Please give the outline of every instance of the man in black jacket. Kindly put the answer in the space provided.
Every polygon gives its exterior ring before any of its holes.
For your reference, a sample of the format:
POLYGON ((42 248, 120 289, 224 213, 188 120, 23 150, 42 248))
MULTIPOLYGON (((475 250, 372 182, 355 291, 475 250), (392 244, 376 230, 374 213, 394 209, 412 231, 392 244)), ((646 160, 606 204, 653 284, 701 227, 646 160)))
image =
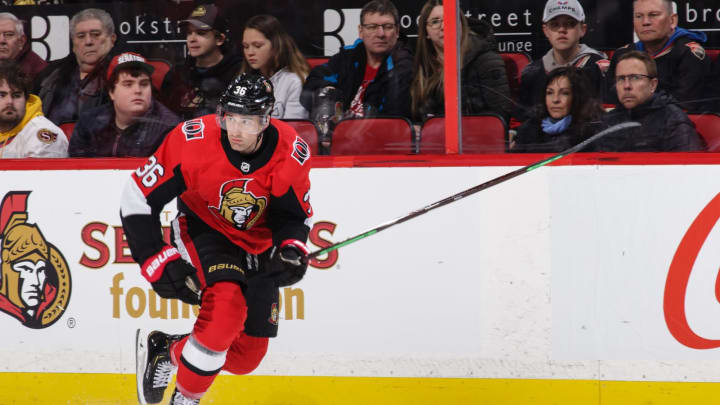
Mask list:
POLYGON ((612 133, 597 141, 596 150, 606 152, 649 152, 696 151, 705 149, 705 144, 685 112, 677 106, 672 98, 658 89, 657 67, 654 60, 645 52, 633 51, 624 54, 617 61, 615 72, 616 89, 620 104, 617 108, 609 113, 606 120, 608 126, 630 121, 638 121, 642 126, 612 133))
POLYGON ((313 99, 318 91, 330 87, 339 89, 339 99, 342 103, 343 115, 354 117, 368 117, 382 115, 390 115, 410 117, 410 84, 412 80, 413 62, 411 52, 399 40, 399 14, 392 2, 385 0, 373 0, 365 5, 361 12, 361 23, 359 27, 359 39, 353 44, 342 49, 325 64, 318 66, 312 70, 304 85, 300 100, 302 105, 313 115, 313 99))
POLYGON ((80 11, 70 19, 70 33, 73 53, 66 57, 50 64, 36 77, 34 93, 41 98, 44 115, 57 125, 64 123, 77 121, 80 113, 100 105, 108 101, 105 89, 105 74, 116 38, 114 23, 112 18, 105 10, 91 8, 80 11))
POLYGON ((185 120, 215 113, 218 101, 228 85, 238 73, 242 58, 234 52, 229 41, 230 30, 228 22, 218 7, 212 4, 202 4, 195 8, 188 18, 179 22, 186 36, 188 57, 185 64, 173 69, 161 92, 161 101, 185 120))
MULTIPOLYGON (((678 16, 673 10, 671 0, 634 0, 633 6, 634 14, 634 29, 640 41, 622 47, 614 53, 607 77, 611 81, 615 76, 614 71, 619 59, 624 53, 635 50, 646 52, 654 59, 658 70, 658 88, 679 101, 684 109, 692 111, 703 109, 703 96, 711 68, 711 62, 702 45, 708 39, 704 33, 686 30, 677 26, 678 16)), ((605 100, 616 105, 617 101, 613 82, 607 84, 609 91, 605 100)))
POLYGON ((145 58, 137 53, 125 52, 113 58, 107 73, 108 93, 112 102, 84 112, 81 116, 70 139, 69 152, 70 157, 146 157, 152 154, 163 141, 166 134, 181 121, 177 116, 160 103, 153 99, 151 88, 151 78, 154 68, 146 62, 145 58))

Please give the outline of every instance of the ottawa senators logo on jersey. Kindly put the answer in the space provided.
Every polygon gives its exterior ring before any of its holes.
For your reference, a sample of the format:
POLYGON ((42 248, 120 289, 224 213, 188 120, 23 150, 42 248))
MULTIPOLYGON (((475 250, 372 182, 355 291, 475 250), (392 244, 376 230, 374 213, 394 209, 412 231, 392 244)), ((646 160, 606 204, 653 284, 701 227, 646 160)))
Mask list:
POLYGON ((57 248, 46 240, 37 225, 28 223, 27 202, 29 191, 7 193, 0 206, 0 239, 2 237, 0 269, 0 310, 16 318, 26 326, 35 329, 46 328, 58 320, 67 307, 70 298, 71 286, 70 272, 65 258, 57 248))
POLYGON ((214 214, 233 224, 237 229, 244 230, 250 229, 261 217, 267 205, 267 198, 255 195, 246 188, 253 179, 237 179, 226 182, 221 186, 219 203, 217 207, 209 207, 214 214))
POLYGON ((271 307, 271 311, 270 316, 267 321, 273 325, 278 325, 279 319, 279 312, 278 305, 277 303, 273 303, 271 307))

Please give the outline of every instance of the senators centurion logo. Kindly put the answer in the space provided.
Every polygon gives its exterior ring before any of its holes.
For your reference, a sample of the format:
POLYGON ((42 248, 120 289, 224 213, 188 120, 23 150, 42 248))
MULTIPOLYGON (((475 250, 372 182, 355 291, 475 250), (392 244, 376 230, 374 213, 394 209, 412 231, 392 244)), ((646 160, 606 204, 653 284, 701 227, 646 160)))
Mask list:
POLYGON ((257 196, 252 192, 248 190, 248 186, 253 179, 238 179, 225 182, 220 189, 219 202, 217 207, 209 207, 214 214, 233 224, 237 229, 244 230, 250 229, 261 217, 267 205, 267 198, 262 196, 257 196))
POLYGON ((0 206, 0 236, 1 240, 0 283, 0 310, 17 319, 25 326, 36 329, 45 328, 57 321, 67 308, 71 291, 71 279, 68 265, 63 255, 54 245, 47 241, 37 225, 28 223, 27 201, 30 191, 10 192, 5 195, 0 206))

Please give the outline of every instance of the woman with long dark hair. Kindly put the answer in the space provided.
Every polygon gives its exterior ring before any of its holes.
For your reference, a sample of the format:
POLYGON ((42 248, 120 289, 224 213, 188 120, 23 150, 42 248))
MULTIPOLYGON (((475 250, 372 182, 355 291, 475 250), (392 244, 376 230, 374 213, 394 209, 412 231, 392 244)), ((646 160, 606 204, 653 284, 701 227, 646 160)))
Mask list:
POLYGON ((276 18, 269 15, 258 15, 249 19, 244 27, 242 43, 244 58, 241 69, 242 73, 257 72, 270 79, 274 87, 275 103, 272 114, 272 118, 308 118, 308 113, 300 103, 299 99, 303 84, 310 71, 310 67, 304 56, 276 18))
POLYGON ((535 107, 531 118, 527 120, 518 128, 517 133, 511 144, 511 151, 523 153, 542 152, 560 152, 590 137, 602 127, 601 120, 604 112, 598 100, 591 96, 590 85, 587 79, 580 71, 573 67, 561 67, 550 72, 546 78, 544 103, 535 107))
MULTIPOLYGON (((510 91, 504 63, 497 50, 497 44, 491 29, 484 21, 472 20, 473 26, 468 26, 468 21, 461 13, 461 60, 457 62, 461 68, 462 106, 462 114, 472 114, 494 112, 507 119, 511 110, 510 91)), ((414 122, 421 122, 430 116, 444 115, 443 51, 444 29, 442 0, 429 0, 422 8, 418 24, 418 37, 415 58, 415 76, 411 86, 412 113, 414 122)))

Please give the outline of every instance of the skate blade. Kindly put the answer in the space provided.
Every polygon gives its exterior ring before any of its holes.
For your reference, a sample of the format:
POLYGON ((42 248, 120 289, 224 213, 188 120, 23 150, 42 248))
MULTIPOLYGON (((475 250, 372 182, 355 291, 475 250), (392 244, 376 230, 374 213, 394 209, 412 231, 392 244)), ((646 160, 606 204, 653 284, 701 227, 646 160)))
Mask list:
POLYGON ((138 402, 142 405, 147 405, 143 392, 143 378, 147 362, 147 336, 141 332, 141 329, 137 329, 136 334, 136 383, 138 402))

